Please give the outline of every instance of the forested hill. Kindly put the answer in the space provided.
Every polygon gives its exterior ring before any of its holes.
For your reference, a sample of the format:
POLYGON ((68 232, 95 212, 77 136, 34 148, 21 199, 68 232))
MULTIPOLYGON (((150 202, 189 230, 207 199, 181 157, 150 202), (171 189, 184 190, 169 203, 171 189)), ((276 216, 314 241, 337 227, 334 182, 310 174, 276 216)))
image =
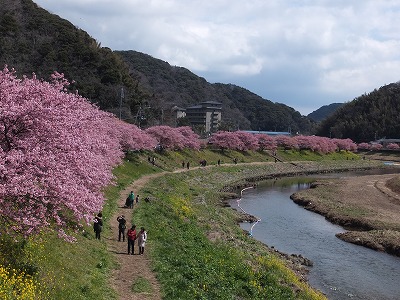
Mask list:
POLYGON ((333 104, 325 105, 323 106, 318 109, 307 115, 307 117, 317 122, 321 122, 322 121, 331 115, 339 108, 344 105, 342 104, 344 103, 331 103, 333 104))
POLYGON ((230 84, 212 84, 184 68, 169 65, 168 63, 136 51, 114 51, 108 48, 101 47, 100 43, 86 33, 69 22, 39 7, 31 0, 0 0, 0 69, 5 65, 16 69, 18 75, 29 75, 34 73, 40 78, 48 80, 54 71, 65 74, 68 80, 75 81, 70 88, 78 90, 81 95, 98 104, 102 109, 122 114, 124 119, 135 123, 139 115, 142 125, 148 126, 160 124, 173 125, 177 122, 170 110, 175 106, 185 108, 203 101, 218 101, 223 103, 223 118, 222 129, 242 129, 282 131, 305 134, 314 133, 325 136, 339 138, 350 138, 357 142, 368 141, 378 138, 400 138, 400 90, 399 83, 390 84, 345 104, 332 115, 321 123, 319 129, 315 133, 315 123, 290 107, 264 99, 246 89, 230 84))
POLYGON ((166 62, 136 51, 117 51, 124 59, 129 66, 131 74, 154 96, 149 101, 150 108, 146 114, 155 114, 155 118, 160 119, 158 115, 162 114, 164 122, 172 121, 171 108, 175 106, 185 108, 203 101, 217 101, 222 103, 223 129, 242 129, 282 131, 287 131, 307 133, 311 131, 312 123, 308 118, 303 116, 292 108, 280 103, 274 103, 259 96, 243 88, 230 84, 212 84, 182 67, 172 66, 166 62))
POLYGON ((142 92, 135 81, 129 75, 127 68, 119 56, 110 49, 101 47, 98 42, 84 31, 77 28, 69 22, 39 7, 30 0, 0 0, 0 70, 6 65, 16 70, 18 75, 25 75, 30 76, 34 72, 38 78, 49 80, 51 74, 55 71, 65 74, 66 78, 71 81, 75 81, 71 88, 79 90, 81 95, 96 103, 103 109, 109 109, 119 105, 120 91, 123 85, 125 89, 125 99, 128 106, 134 108, 136 103, 142 96, 142 92))
POLYGON ((322 122, 317 132, 317 135, 329 136, 337 138, 349 138, 356 142, 367 142, 381 138, 400 138, 400 82, 399 82, 380 87, 377 91, 376 89, 369 94, 365 94, 344 105, 340 108, 331 116, 322 122))

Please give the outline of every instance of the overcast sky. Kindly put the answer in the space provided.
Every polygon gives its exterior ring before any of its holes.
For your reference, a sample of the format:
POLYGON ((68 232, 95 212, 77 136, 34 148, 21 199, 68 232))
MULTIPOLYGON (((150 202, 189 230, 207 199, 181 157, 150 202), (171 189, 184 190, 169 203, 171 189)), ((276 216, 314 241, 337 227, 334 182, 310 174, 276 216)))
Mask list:
POLYGON ((34 0, 39 6, 69 21, 86 32, 104 46, 116 50, 136 50, 166 61, 172 65, 183 66, 209 82, 232 83, 245 88, 271 101, 285 104, 306 115, 322 106, 337 102, 347 102, 384 85, 400 80, 400 1, 396 0, 222 0, 205 1, 189 0, 34 0))

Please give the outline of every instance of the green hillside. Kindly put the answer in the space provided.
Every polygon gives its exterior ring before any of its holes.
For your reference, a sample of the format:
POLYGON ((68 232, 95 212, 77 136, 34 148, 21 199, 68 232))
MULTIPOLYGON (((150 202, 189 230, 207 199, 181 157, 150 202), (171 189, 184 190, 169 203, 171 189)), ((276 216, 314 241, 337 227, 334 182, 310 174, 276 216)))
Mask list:
POLYGON ((343 106, 343 103, 331 103, 333 104, 325 105, 323 106, 318 109, 307 115, 307 117, 315 121, 316 122, 320 122, 324 120, 331 115, 338 109, 342 106, 343 106))
POLYGON ((322 122, 315 134, 335 138, 349 138, 356 142, 367 142, 382 138, 391 138, 396 139, 400 138, 400 83, 394 83, 384 86, 369 93, 356 98, 353 101, 346 103, 341 107, 332 115, 322 122))
POLYGON ((68 21, 61 18, 42 9, 30 0, 0 0, 0 65, 2 69, 5 65, 16 70, 18 75, 29 75, 35 73, 37 77, 49 80, 51 74, 55 71, 63 73, 68 80, 74 82, 71 86, 71 90, 78 90, 81 95, 96 103, 103 109, 108 110, 119 107, 121 87, 125 88, 124 106, 128 108, 134 107, 143 94, 137 82, 130 76, 126 67, 118 55, 108 48, 101 47, 100 43, 90 36, 84 31, 76 27, 68 21))
POLYGON ((129 66, 131 74, 153 95, 147 100, 147 104, 152 107, 145 112, 148 117, 160 120, 162 115, 165 124, 172 125, 176 122, 171 109, 175 106, 185 108, 204 101, 217 101, 222 103, 222 128, 226 130, 235 130, 239 129, 273 131, 288 131, 305 133, 310 133, 314 123, 290 107, 264 99, 248 90, 232 84, 212 84, 183 67, 172 66, 166 62, 136 51, 117 51, 124 59, 129 66))

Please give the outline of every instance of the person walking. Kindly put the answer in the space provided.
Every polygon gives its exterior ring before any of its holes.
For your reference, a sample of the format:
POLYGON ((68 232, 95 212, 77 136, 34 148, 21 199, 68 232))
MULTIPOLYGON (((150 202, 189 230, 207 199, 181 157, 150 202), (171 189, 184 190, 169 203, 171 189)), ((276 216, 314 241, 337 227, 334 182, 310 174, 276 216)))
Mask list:
POLYGON ((126 200, 126 206, 129 208, 133 208, 135 197, 135 195, 133 191, 131 191, 126 200))
POLYGON ((118 241, 121 241, 121 237, 122 237, 122 241, 125 242, 125 234, 126 224, 126 220, 124 215, 122 215, 117 217, 117 220, 119 224, 119 228, 118 241))
POLYGON ((95 217, 93 226, 95 234, 96 239, 99 239, 100 241, 100 235, 102 230, 103 222, 102 218, 102 214, 103 213, 99 212, 96 217, 95 217))
POLYGON ((139 255, 143 255, 144 253, 145 244, 147 239, 147 232, 146 232, 144 227, 141 227, 141 229, 137 236, 139 251, 139 255))
POLYGON ((128 254, 134 255, 134 246, 136 238, 136 227, 135 225, 131 225, 133 226, 128 230, 127 234, 128 244, 128 254))
POLYGON ((139 195, 137 195, 135 199, 136 204, 140 203, 139 202, 139 195))

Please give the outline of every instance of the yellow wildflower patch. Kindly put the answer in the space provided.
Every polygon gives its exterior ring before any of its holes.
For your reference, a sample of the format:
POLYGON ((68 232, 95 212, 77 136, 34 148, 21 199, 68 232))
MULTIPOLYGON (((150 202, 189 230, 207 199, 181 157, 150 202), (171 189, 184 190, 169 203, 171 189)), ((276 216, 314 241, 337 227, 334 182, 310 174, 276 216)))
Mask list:
POLYGON ((175 196, 170 199, 174 212, 179 216, 186 217, 190 217, 192 214, 193 216, 193 211, 190 205, 188 200, 182 197, 175 196))
POLYGON ((37 299, 37 285, 31 276, 24 273, 17 273, 16 270, 10 270, 0 265, 0 299, 7 300, 26 300, 37 299))

